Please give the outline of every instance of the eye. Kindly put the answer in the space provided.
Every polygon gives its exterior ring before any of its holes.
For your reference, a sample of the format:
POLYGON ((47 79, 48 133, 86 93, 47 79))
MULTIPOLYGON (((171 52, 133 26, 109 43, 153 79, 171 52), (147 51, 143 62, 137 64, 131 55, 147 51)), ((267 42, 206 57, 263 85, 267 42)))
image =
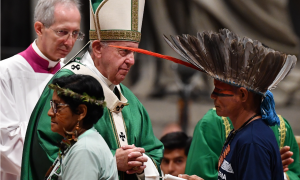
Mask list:
POLYGON ((58 30, 57 33, 58 36, 64 36, 68 34, 68 31, 64 30, 58 30))

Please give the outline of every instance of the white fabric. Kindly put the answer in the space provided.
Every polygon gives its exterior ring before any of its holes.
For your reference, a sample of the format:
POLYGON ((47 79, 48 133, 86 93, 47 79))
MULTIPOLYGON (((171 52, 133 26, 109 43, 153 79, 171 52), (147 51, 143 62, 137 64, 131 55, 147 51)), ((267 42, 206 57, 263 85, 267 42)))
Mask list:
POLYGON ((62 58, 58 61, 53 61, 46 57, 39 49, 36 44, 36 40, 32 43, 32 47, 37 54, 41 57, 49 62, 48 68, 52 68, 56 66, 59 62, 63 62, 64 60, 64 58, 62 58))
POLYGON ((36 73, 23 57, 19 55, 12 56, 13 57, 0 61, 0 134, 1 172, 1 179, 8 179, 10 180, 19 179, 22 155, 23 145, 28 122, 31 114, 45 86, 53 75, 44 73, 36 73))

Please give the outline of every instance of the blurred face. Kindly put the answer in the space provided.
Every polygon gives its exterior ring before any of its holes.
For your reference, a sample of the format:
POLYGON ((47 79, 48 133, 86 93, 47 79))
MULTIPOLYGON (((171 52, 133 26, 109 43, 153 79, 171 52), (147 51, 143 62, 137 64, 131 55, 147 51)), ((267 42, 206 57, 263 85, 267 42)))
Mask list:
POLYGON ((48 29, 42 24, 41 32, 38 36, 37 44, 42 53, 51 60, 56 61, 67 56, 73 48, 76 38, 72 37, 71 33, 79 32, 80 28, 80 24, 81 18, 80 13, 76 7, 74 6, 67 7, 60 4, 56 4, 54 12, 54 19, 55 19, 54 23, 48 29), (60 32, 64 32, 69 32, 69 35, 61 36, 60 32))
POLYGON ((240 102, 236 93, 236 92, 238 88, 217 80, 214 80, 215 89, 214 90, 211 95, 211 97, 214 101, 214 103, 216 110, 217 115, 221 116, 228 117, 234 114, 237 112, 237 108, 240 106, 240 102))
POLYGON ((77 124, 78 120, 78 115, 72 113, 71 108, 70 110, 69 106, 65 105, 65 102, 58 96, 57 95, 56 91, 54 91, 52 98, 53 103, 55 103, 56 109, 56 114, 51 106, 49 110, 47 115, 51 117, 51 130, 63 136, 65 136, 64 129, 70 132, 74 130, 77 124))
MULTIPOLYGON (((111 82, 116 85, 122 82, 125 78, 131 67, 135 63, 134 56, 134 52, 128 50, 120 49, 114 47, 106 46, 102 46, 100 51, 101 55, 101 57, 96 64, 97 69, 111 82)), ((119 46, 132 47, 136 48, 138 47, 138 43, 134 42, 127 42, 123 41, 125 42, 109 42, 108 44, 119 46)))
POLYGON ((161 164, 161 168, 165 175, 166 174, 170 174, 177 177, 180 174, 184 174, 185 170, 187 157, 185 154, 185 153, 184 149, 172 149, 174 150, 165 149, 163 158, 161 164))

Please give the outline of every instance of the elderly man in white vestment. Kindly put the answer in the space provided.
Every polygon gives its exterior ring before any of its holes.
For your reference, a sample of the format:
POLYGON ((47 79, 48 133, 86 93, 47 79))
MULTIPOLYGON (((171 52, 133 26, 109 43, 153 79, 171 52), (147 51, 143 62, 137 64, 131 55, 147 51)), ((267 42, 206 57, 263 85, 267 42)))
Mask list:
POLYGON ((46 84, 51 78, 61 67, 60 59, 65 58, 72 49, 77 39, 82 39, 84 35, 80 31, 80 26, 81 16, 79 10, 79 4, 78 0, 39 0, 35 9, 34 20, 34 29, 37 35, 37 39, 24 51, 7 59, 0 61, 0 123, 1 139, 0 143, 1 165, 1 175, 0 179, 11 180, 20 179, 21 163, 24 140, 28 122, 31 114, 46 84))

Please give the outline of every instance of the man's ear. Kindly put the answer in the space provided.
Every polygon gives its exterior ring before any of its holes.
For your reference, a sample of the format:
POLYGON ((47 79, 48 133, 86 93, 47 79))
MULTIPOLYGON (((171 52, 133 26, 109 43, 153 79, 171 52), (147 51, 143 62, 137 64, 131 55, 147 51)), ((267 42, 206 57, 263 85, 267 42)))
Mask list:
POLYGON ((102 54, 101 55, 102 51, 101 51, 103 47, 102 46, 99 40, 94 40, 92 43, 92 47, 93 55, 97 57, 98 58, 100 58, 102 54))
POLYGON ((242 102, 246 102, 247 101, 249 97, 249 93, 247 89, 243 87, 241 87, 238 89, 238 93, 240 98, 242 102))
POLYGON ((80 121, 86 116, 87 112, 87 106, 84 104, 80 104, 77 108, 77 113, 79 117, 78 116, 78 121, 80 121))
POLYGON ((34 23, 34 27, 35 31, 38 36, 41 36, 43 32, 42 31, 43 27, 44 29, 44 25, 40 22, 38 21, 34 23))

